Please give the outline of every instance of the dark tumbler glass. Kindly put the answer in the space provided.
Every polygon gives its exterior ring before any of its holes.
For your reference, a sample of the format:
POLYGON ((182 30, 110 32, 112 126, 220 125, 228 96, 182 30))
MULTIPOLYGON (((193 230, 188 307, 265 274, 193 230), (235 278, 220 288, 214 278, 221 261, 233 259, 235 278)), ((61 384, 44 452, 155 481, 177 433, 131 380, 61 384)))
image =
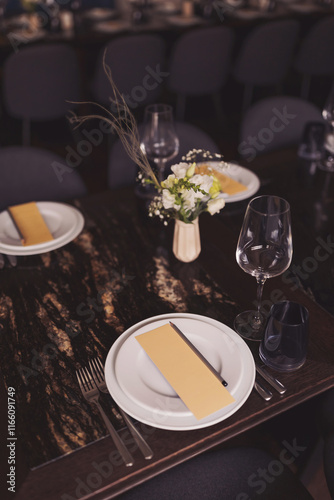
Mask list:
POLYGON ((276 370, 286 372, 296 370, 302 366, 306 359, 308 339, 309 319, 309 314, 307 309, 303 306, 297 303, 289 301, 284 301, 274 304, 271 308, 264 333, 264 337, 260 345, 259 352, 260 357, 263 362, 270 367, 276 370))

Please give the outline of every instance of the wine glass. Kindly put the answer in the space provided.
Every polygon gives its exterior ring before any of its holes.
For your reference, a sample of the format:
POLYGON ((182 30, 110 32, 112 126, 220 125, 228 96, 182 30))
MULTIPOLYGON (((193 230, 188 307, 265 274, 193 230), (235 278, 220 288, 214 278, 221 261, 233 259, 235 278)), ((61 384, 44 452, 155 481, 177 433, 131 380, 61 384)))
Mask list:
POLYGON ((144 117, 144 129, 141 141, 141 148, 150 160, 153 160, 158 169, 158 179, 160 183, 163 180, 165 167, 166 163, 177 155, 179 148, 179 140, 175 131, 173 117, 173 111, 171 106, 163 104, 154 104, 146 107, 144 117))
POLYGON ((240 233, 236 251, 236 260, 242 269, 256 278, 257 282, 257 310, 246 311, 240 314, 235 318, 234 327, 239 335, 250 340, 262 340, 264 321, 260 311, 263 287, 266 279, 280 275, 289 267, 292 257, 292 247, 291 224, 290 207, 287 201, 277 196, 260 196, 251 200, 248 205, 240 233))
POLYGON ((327 153, 327 157, 321 163, 320 167, 330 171, 334 170, 334 82, 325 104, 322 113, 323 117, 328 124, 329 130, 326 137, 325 148, 327 153))

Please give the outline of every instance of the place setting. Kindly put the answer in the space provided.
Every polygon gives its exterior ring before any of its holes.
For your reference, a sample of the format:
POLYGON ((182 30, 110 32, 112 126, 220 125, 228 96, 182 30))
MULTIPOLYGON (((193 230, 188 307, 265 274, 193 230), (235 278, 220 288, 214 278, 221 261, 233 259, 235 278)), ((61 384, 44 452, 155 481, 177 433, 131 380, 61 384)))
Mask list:
POLYGON ((280 375, 298 370, 305 364, 308 346, 309 313, 303 305, 286 300, 273 304, 267 319, 261 314, 261 295, 265 280, 283 273, 290 264, 292 256, 292 242, 289 204, 285 200, 275 196, 261 196, 250 200, 241 231, 237 249, 237 261, 246 272, 255 276, 258 282, 258 310, 246 311, 235 318, 234 329, 210 317, 189 313, 171 313, 150 317, 131 326, 120 335, 109 350, 104 365, 104 391, 108 391, 120 410, 138 422, 157 428, 173 431, 183 431, 201 429, 217 424, 229 418, 245 404, 254 389, 266 405, 275 397, 283 397, 289 390, 280 379, 280 375), (262 218, 262 223, 255 222, 254 218, 262 218))
POLYGON ((41 202, 31 202, 10 207, 0 213, 0 253, 10 256, 25 256, 42 254, 62 247, 74 240, 81 232, 85 222, 82 213, 75 207, 66 203, 41 201, 41 202))

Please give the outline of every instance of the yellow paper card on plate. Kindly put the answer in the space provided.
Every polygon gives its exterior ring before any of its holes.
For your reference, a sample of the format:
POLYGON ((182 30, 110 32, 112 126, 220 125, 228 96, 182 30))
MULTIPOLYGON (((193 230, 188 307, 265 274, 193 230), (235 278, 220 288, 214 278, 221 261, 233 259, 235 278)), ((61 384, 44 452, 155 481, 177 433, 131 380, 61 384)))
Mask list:
POLYGON ((188 408, 198 420, 202 419, 235 401, 228 391, 219 380, 182 338, 168 323, 153 330, 136 336, 137 340, 160 371, 188 408))
POLYGON ((201 165, 197 168, 197 172, 203 175, 208 175, 213 174, 219 180, 223 192, 229 195, 233 195, 243 191, 247 190, 247 186, 246 186, 241 183, 222 173, 207 165, 201 165))
POLYGON ((7 208, 19 232, 22 240, 22 244, 26 246, 38 244, 53 240, 54 239, 43 218, 35 202, 31 202, 9 207, 7 208))

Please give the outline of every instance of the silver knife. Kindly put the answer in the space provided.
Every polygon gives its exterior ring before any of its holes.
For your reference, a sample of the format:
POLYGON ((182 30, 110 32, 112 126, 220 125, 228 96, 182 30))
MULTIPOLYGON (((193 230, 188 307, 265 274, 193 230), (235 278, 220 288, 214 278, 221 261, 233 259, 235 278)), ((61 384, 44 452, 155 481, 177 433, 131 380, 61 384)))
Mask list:
POLYGON ((254 383, 254 387, 255 389, 258 393, 264 400, 269 401, 272 397, 273 395, 271 391, 270 391, 262 385, 259 381, 255 381, 254 383))
POLYGON ((200 352, 191 342, 181 331, 175 324, 170 321, 169 322, 169 323, 172 327, 186 343, 191 349, 201 360, 209 369, 219 380, 225 387, 229 384, 225 381, 225 380, 214 368, 206 359, 200 352))
POLYGON ((263 368, 256 364, 256 369, 259 374, 260 375, 276 390, 280 393, 278 394, 284 394, 286 391, 286 387, 278 380, 269 373, 263 368))
POLYGON ((9 254, 6 255, 9 262, 12 267, 16 267, 17 265, 17 257, 14 255, 7 255, 9 254))

